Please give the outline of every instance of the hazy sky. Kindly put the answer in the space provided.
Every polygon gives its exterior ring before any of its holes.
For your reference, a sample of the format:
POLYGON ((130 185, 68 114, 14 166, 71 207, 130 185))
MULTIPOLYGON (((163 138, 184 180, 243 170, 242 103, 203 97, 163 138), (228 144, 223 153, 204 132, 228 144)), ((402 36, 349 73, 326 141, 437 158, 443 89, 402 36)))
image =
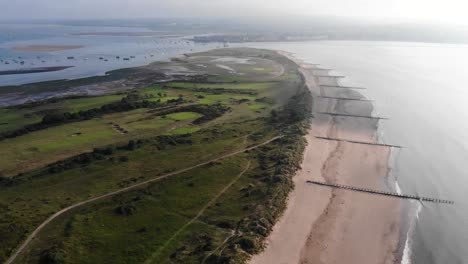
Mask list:
POLYGON ((105 18, 139 18, 162 17, 206 17, 273 16, 278 14, 291 15, 303 15, 307 16, 320 15, 342 16, 379 19, 383 18, 397 21, 406 20, 424 20, 429 21, 468 24, 468 0, 0 0, 0 19, 57 18, 105 18))

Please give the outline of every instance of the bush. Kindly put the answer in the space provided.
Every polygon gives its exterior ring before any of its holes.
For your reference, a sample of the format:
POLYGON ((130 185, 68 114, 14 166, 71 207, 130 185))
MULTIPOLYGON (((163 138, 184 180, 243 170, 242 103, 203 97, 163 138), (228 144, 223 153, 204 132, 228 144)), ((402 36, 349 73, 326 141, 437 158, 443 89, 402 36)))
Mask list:
POLYGON ((127 216, 132 215, 136 213, 136 207, 132 205, 121 205, 115 209, 116 214, 124 216, 127 216))
POLYGON ((44 252, 41 258, 40 263, 43 264, 59 264, 66 263, 65 259, 66 253, 65 251, 57 246, 53 246, 52 248, 44 252))
POLYGON ((214 255, 210 255, 206 260, 206 263, 211 264, 227 264, 231 263, 231 257, 222 255, 212 254, 214 255))
POLYGON ((256 251, 256 241, 251 238, 245 237, 241 237, 243 238, 239 239, 238 243, 243 250, 251 254, 255 253, 256 251))
POLYGON ((122 162, 128 162, 129 160, 130 159, 126 156, 121 156, 120 158, 119 156, 119 161, 122 162))

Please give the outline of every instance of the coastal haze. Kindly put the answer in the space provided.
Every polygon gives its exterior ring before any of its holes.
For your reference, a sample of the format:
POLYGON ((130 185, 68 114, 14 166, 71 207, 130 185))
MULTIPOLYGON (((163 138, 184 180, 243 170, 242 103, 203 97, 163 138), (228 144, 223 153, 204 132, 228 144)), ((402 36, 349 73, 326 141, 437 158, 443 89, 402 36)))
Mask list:
POLYGON ((464 79, 468 74, 468 3, 457 0, 378 0, 202 1, 179 0, 93 1, 28 0, 3 2, 0 11, 0 145, 6 157, 0 164, 0 187, 5 202, 0 201, 0 245, 0 259, 10 263, 88 263, 105 261, 133 263, 301 263, 342 263, 467 264, 468 218, 466 163, 468 159, 468 112, 464 79), (58 186, 37 200, 35 195, 52 186, 58 186), (135 244, 122 246, 124 235, 135 244), (15 193, 30 193, 32 197, 15 197, 15 193), (87 250, 96 246, 98 254, 87 250), (428 202, 440 199, 448 203, 428 202), (113 224, 121 228, 106 229, 113 224))

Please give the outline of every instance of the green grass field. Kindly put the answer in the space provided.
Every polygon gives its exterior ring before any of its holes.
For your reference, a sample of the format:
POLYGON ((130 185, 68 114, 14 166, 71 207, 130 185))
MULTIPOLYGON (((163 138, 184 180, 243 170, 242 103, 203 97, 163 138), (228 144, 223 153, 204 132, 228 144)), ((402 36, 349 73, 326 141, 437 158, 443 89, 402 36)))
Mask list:
POLYGON ((248 106, 248 108, 255 111, 257 110, 261 110, 266 109, 270 107, 270 105, 263 103, 254 103, 256 104, 252 104, 248 106))
MULTIPOLYGON (((157 134, 175 134, 193 133, 201 128, 190 126, 190 122, 200 117, 199 113, 175 113, 162 117, 156 117, 147 109, 138 109, 133 111, 105 115, 101 118, 61 125, 10 139, 0 140, 0 154, 6 157, 0 161, 0 175, 9 176, 35 169, 62 159, 85 152, 104 145, 121 143, 133 138, 142 138, 157 134), (129 133, 123 134, 117 130, 110 124, 111 122, 118 125, 129 133)), ((221 103, 230 106, 237 110, 228 118, 235 118, 242 115, 252 118, 256 116, 249 113, 243 105, 239 105, 238 101, 244 99, 251 102, 270 93, 264 92, 256 96, 242 95, 229 93, 223 94, 214 94, 186 92, 181 95, 187 99, 203 104, 210 104, 221 103), (205 98, 196 98, 201 95, 205 98)), ((53 103, 53 107, 46 104, 38 107, 51 109, 59 105, 68 105, 63 111, 73 109, 85 110, 93 106, 99 106, 99 102, 103 103, 112 102, 124 96, 111 95, 101 100, 97 97, 91 97, 89 103, 84 102, 86 98, 71 99, 61 103, 53 103), (74 108, 70 108, 73 104, 74 108)), ((153 94, 173 95, 180 94, 180 90, 168 89, 161 89, 157 87, 144 89, 138 93, 142 95, 153 94)), ((254 103, 248 106, 248 109, 256 111, 272 106, 254 103)), ((13 121, 19 124, 24 120, 21 115, 17 115, 17 120, 10 114, 13 121)), ((161 98, 180 98, 175 96, 167 96, 161 98)))
POLYGON ((192 112, 180 112, 176 113, 170 114, 166 116, 167 118, 172 119, 176 121, 180 121, 194 119, 201 117, 202 115, 198 113, 192 112))
POLYGON ((0 162, 0 166, 4 175, 10 175, 41 167, 47 164, 84 152, 91 151, 93 148, 105 145, 126 142, 132 138, 139 138, 154 135, 155 132, 163 133, 171 127, 176 121, 172 119, 164 119, 160 117, 153 117, 148 111, 148 109, 140 109, 129 112, 107 115, 102 118, 67 124, 46 129, 15 138, 0 141, 0 155, 4 157, 0 162), (124 129, 128 131, 128 134, 123 134, 118 131, 109 124, 111 122, 118 124, 124 129))
POLYGON ((200 128, 195 126, 191 126, 193 127, 187 127, 177 128, 166 133, 168 135, 176 135, 191 134, 196 132, 200 130, 200 128))
POLYGON ((166 85, 175 88, 193 89, 197 88, 218 89, 228 89, 251 90, 261 90, 270 88, 275 84, 271 82, 264 82, 232 83, 213 84, 211 83, 199 83, 177 82, 172 82, 166 85))

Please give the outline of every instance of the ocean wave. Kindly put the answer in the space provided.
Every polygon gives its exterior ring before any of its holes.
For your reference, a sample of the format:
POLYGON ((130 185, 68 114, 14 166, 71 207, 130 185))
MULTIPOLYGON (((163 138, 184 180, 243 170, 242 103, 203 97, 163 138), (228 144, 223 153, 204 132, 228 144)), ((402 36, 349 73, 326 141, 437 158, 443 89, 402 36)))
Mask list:
MULTIPOLYGON (((421 203, 416 201, 412 201, 412 205, 416 205, 412 208, 415 208, 415 212, 414 217, 411 217, 410 220, 411 221, 409 225, 408 231, 406 235, 406 239, 402 257, 401 264, 412 264, 412 246, 413 242, 412 238, 415 230, 416 229, 416 225, 419 219, 420 212, 421 212, 423 207, 421 203)), ((410 216, 412 215, 414 214, 410 214, 410 216)))

